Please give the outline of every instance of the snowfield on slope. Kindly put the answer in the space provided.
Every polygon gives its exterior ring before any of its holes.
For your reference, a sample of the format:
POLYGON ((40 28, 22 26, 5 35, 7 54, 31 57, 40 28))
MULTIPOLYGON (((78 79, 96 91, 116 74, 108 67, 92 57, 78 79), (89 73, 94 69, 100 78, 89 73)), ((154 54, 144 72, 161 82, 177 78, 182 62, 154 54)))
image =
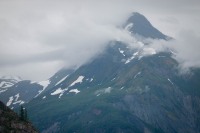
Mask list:
POLYGON ((130 63, 135 57, 137 55, 138 55, 139 52, 135 52, 132 57, 128 58, 125 63, 126 64, 130 63))
POLYGON ((10 82, 2 81, 0 84, 0 88, 7 88, 13 86, 14 84, 10 82))
POLYGON ((59 98, 61 98, 64 93, 64 92, 68 90, 68 88, 64 89, 58 88, 58 89, 51 93, 51 95, 59 95, 59 98))
MULTIPOLYGON (((17 104, 21 105, 25 103, 23 100, 19 100, 20 94, 19 93, 14 96, 9 97, 9 99, 6 105, 9 106, 12 104, 14 105, 17 104)), ((13 106, 13 108, 14 108, 14 107, 13 106)))
POLYGON ((78 83, 82 83, 82 82, 84 78, 84 76, 80 76, 76 79, 78 80, 76 80, 68 87, 71 87, 78 83))
POLYGON ((124 56, 125 56, 124 51, 119 48, 118 47, 119 52, 124 56))
POLYGON ((6 105, 6 106, 10 106, 11 105, 13 100, 14 100, 13 96, 9 97, 9 99, 6 105))
POLYGON ((57 82, 55 86, 59 84, 65 80, 69 75, 66 76, 59 81, 57 82))
POLYGON ((43 81, 36 83, 38 84, 42 86, 43 86, 42 90, 39 90, 37 95, 35 97, 39 96, 47 87, 50 83, 50 81, 48 80, 44 81, 43 81))
POLYGON ((81 92, 77 89, 73 89, 68 92, 73 92, 77 94, 77 93, 81 92))

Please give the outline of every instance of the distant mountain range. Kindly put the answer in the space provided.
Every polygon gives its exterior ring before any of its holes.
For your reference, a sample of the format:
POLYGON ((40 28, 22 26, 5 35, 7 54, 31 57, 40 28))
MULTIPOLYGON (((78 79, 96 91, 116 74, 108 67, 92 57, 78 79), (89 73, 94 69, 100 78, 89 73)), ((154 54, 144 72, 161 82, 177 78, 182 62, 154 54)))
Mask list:
MULTIPOLYGON (((199 111, 200 113, 200 69, 192 69, 190 74, 180 75, 177 68, 178 62, 171 57, 173 54, 170 50, 165 52, 156 53, 156 50, 152 48, 134 49, 127 44, 119 41, 112 40, 102 54, 95 58, 90 62, 81 66, 77 70, 69 69, 63 69, 59 71, 46 81, 34 82, 26 80, 0 79, 0 98, 5 104, 11 108, 16 108, 23 103, 28 110, 30 115, 30 119, 39 130, 44 133, 58 132, 63 133, 85 132, 100 133, 122 133, 157 133, 200 133, 200 128, 199 124, 200 120, 199 111), (144 56, 143 52, 148 52, 148 56, 144 56)), ((126 30, 133 36, 139 36, 146 38, 169 40, 172 39, 155 28, 151 24, 144 16, 138 13, 133 13, 129 18, 122 26, 126 30)))

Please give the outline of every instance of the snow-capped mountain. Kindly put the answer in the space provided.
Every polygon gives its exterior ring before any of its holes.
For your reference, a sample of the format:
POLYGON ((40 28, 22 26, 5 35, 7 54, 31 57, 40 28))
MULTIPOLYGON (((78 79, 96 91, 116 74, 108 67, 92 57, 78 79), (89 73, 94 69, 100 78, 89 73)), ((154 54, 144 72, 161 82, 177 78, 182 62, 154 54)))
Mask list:
POLYGON ((20 77, 16 76, 2 76, 0 79, 0 93, 2 93, 8 90, 9 87, 11 87, 22 80, 20 77))
POLYGON ((16 108, 25 103, 27 103, 34 98, 35 98, 41 94, 43 92, 44 92, 53 86, 69 73, 73 70, 67 70, 63 69, 58 72, 53 76, 49 79, 44 81, 37 82, 28 80, 21 80, 21 78, 17 77, 11 77, 5 76, 0 79, 2 86, 0 89, 0 100, 2 101, 8 106, 13 109, 16 108))
MULTIPOLYGON (((145 132, 154 133, 158 132, 167 133, 177 133, 200 132, 200 128, 199 124, 200 120, 199 114, 200 108, 200 85, 199 81, 200 77, 200 69, 193 69, 192 74, 186 75, 180 75, 177 70, 178 62, 171 57, 173 53, 169 51, 157 53, 153 48, 142 47, 139 49, 132 49, 129 45, 122 42, 113 40, 107 46, 104 52, 90 62, 81 66, 75 70, 61 70, 54 75, 47 81, 39 82, 23 81, 19 82, 9 89, 11 95, 7 95, 5 102, 11 103, 10 108, 13 103, 21 97, 16 94, 27 91, 26 96, 30 95, 31 97, 26 105, 30 115, 30 119, 41 132, 94 132, 98 133, 105 132, 121 132, 130 133, 134 132, 141 133, 145 132), (18 84, 17 90, 12 88, 18 84), (144 52, 148 53, 148 57, 144 55, 144 52), (17 92, 13 93, 14 89, 17 92)), ((139 36, 144 38, 161 39, 167 40, 170 38, 152 26, 150 22, 142 15, 138 13, 133 13, 123 26, 125 30, 129 31, 132 36, 139 36)), ((136 43, 144 43, 140 41, 136 43)), ((4 94, 8 92, 7 90, 4 94)))

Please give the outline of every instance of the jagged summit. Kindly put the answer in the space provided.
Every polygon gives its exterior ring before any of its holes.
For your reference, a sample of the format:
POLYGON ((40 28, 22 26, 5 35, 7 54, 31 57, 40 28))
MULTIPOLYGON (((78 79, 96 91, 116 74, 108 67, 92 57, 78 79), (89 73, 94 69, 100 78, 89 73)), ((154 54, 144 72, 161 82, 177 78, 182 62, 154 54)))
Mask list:
POLYGON ((161 39, 165 39, 165 41, 168 37, 162 33, 154 27, 152 25, 147 19, 146 17, 141 14, 137 12, 133 12, 130 16, 126 22, 124 27, 130 31, 130 32, 134 34, 138 34, 146 38, 161 39))

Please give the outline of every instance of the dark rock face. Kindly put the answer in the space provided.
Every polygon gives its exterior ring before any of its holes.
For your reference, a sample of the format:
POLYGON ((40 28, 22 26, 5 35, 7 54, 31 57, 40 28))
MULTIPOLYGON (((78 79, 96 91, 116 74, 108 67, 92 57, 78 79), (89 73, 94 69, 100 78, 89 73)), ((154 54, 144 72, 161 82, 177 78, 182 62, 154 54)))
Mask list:
POLYGON ((138 34, 146 38, 161 39, 167 39, 168 37, 152 26, 150 22, 142 15, 140 13, 134 12, 136 13, 133 13, 131 17, 127 20, 126 25, 126 26, 130 24, 132 24, 132 25, 129 30, 133 33, 138 34))
POLYGON ((7 107, 0 101, 0 133, 38 133, 33 127, 31 123, 26 121, 21 121, 17 114, 7 107))

